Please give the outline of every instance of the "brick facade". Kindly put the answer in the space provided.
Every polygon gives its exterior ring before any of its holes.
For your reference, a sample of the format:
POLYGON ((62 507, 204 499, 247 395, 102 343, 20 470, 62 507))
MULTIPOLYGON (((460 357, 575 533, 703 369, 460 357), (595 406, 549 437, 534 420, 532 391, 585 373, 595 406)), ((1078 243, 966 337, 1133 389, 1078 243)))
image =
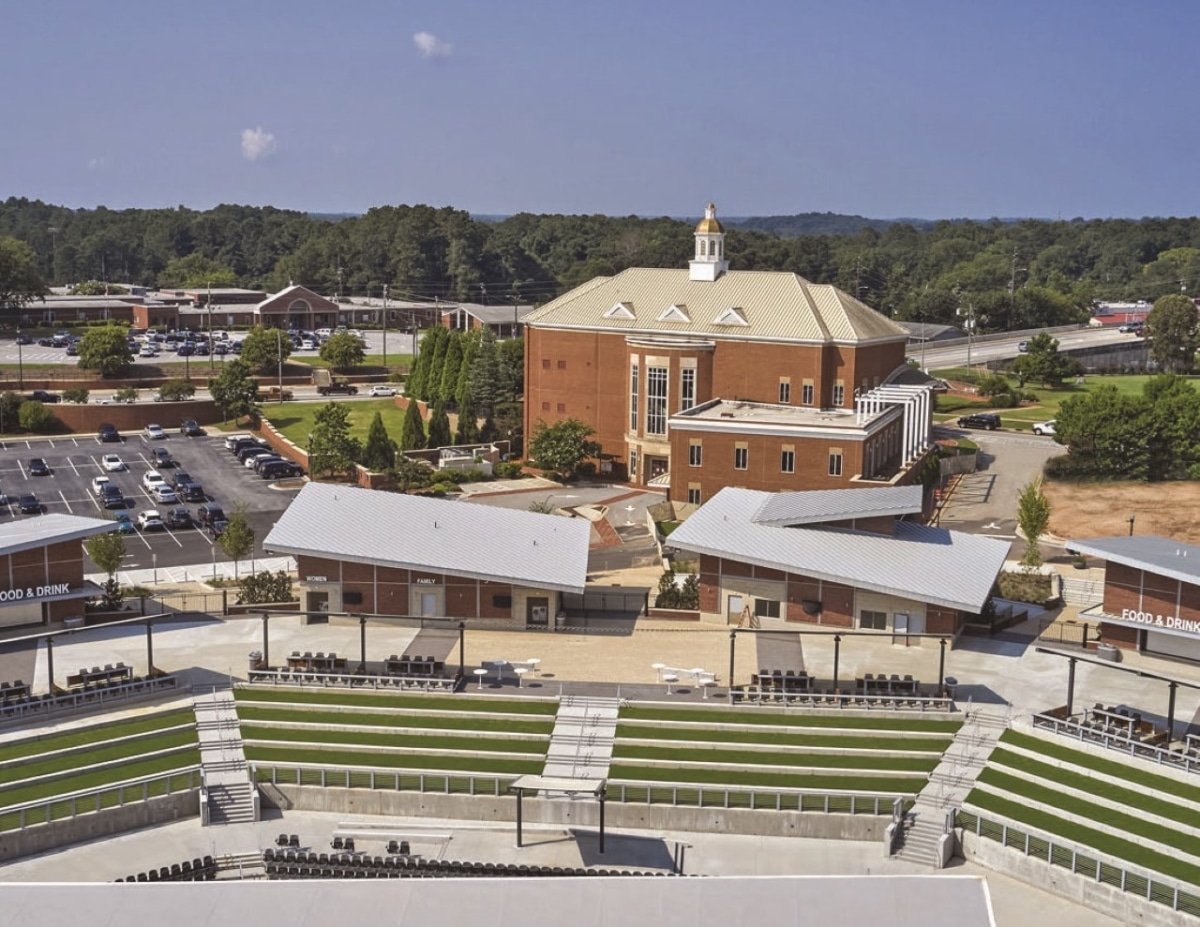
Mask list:
MULTIPOLYGON (((1127 610, 1166 618, 1171 617, 1189 621, 1200 621, 1200 586, 1116 562, 1106 561, 1102 609, 1104 613, 1118 618, 1127 610)), ((1162 629, 1155 622, 1138 625, 1113 622, 1101 622, 1101 640, 1120 647, 1138 649, 1144 644, 1142 630, 1153 631, 1162 629)), ((1183 634, 1195 640, 1200 644, 1200 636, 1183 634)))

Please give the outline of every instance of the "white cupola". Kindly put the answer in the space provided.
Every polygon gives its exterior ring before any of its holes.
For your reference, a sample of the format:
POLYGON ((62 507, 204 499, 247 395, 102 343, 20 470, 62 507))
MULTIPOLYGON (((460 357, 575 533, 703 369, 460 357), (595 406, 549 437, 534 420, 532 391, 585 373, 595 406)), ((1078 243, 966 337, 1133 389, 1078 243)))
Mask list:
POLYGON ((689 265, 690 270, 689 279, 693 281, 713 282, 728 269, 729 265, 724 256, 724 231, 722 225, 716 218, 716 206, 712 203, 708 203, 705 210, 705 216, 698 224, 694 233, 695 243, 695 254, 689 265))

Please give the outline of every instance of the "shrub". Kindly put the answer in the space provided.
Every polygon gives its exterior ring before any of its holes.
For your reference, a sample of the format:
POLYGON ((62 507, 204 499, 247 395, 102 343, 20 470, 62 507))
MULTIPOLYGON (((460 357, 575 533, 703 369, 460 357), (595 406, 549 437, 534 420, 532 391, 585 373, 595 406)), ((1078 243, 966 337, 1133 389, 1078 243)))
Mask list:
POLYGON ((36 433, 43 433, 53 429, 58 423, 57 418, 49 408, 40 401, 31 400, 21 403, 18 416, 20 425, 23 430, 36 433))
POLYGON ((499 479, 516 479, 520 478, 524 475, 522 467, 519 462, 511 461, 507 461, 496 464, 493 469, 494 476, 499 479))
POLYGON ((1000 374, 988 373, 980 377, 977 384, 977 391, 979 395, 987 397, 994 397, 1011 391, 1007 378, 1000 374))
POLYGON ((133 387, 125 387, 114 392, 114 398, 118 403, 134 402, 138 399, 139 390, 133 387))
POLYGON ((286 602, 294 601, 291 576, 284 569, 276 572, 262 571, 242 579, 237 600, 238 604, 256 604, 286 602))
POLYGON ((433 483, 450 484, 454 486, 469 481, 466 472, 455 470, 437 470, 433 475, 433 483))
POLYGON ((1015 391, 1007 390, 1007 391, 994 394, 988 399, 987 406, 991 408, 1011 408, 1020 405, 1020 397, 1015 391))
POLYGON ((81 387, 73 387, 62 390, 62 400, 67 403, 87 404, 89 397, 89 390, 81 387))

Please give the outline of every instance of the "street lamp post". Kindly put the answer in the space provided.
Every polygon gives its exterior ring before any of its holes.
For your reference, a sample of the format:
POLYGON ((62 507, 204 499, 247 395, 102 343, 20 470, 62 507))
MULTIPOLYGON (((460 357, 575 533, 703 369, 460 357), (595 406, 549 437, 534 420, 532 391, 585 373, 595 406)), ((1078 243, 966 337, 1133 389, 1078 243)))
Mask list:
POLYGON ((207 305, 208 327, 208 348, 210 360, 210 376, 215 373, 215 355, 213 349, 213 340, 212 336, 213 330, 212 297, 211 286, 211 280, 208 284, 207 305))
POLYGON ((18 328, 17 333, 18 360, 19 378, 19 389, 24 390, 23 373, 23 348, 20 328, 18 328))
POLYGON ((282 331, 277 326, 277 348, 278 370, 277 374, 278 378, 278 399, 281 404, 283 400, 282 371, 283 367, 282 342, 282 331))
POLYGON ((386 374, 387 364, 387 336, 388 314, 388 284, 384 283, 383 288, 382 332, 382 363, 386 374))

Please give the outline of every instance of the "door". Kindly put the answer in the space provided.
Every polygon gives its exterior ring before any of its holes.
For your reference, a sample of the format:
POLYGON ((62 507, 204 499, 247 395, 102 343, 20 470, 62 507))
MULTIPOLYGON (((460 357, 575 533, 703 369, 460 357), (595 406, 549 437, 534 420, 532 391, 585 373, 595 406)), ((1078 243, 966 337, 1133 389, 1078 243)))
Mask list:
POLYGON ((309 590, 307 594, 306 611, 311 614, 306 615, 304 623, 307 625, 328 623, 328 613, 330 609, 329 591, 315 591, 309 590))
POLYGON ((735 624, 741 621, 745 604, 744 597, 739 594, 730 594, 727 599, 727 623, 731 624, 735 624))
POLYGON ((907 636, 910 632, 910 616, 905 613, 896 612, 893 617, 893 643, 898 643, 902 640, 907 645, 907 636))
POLYGON ((548 624, 549 612, 549 599, 544 597, 532 598, 532 597, 527 600, 527 626, 532 627, 546 627, 548 624))
POLYGON ((436 593, 430 592, 422 592, 420 598, 420 613, 421 617, 436 617, 437 613, 438 597, 436 593))

